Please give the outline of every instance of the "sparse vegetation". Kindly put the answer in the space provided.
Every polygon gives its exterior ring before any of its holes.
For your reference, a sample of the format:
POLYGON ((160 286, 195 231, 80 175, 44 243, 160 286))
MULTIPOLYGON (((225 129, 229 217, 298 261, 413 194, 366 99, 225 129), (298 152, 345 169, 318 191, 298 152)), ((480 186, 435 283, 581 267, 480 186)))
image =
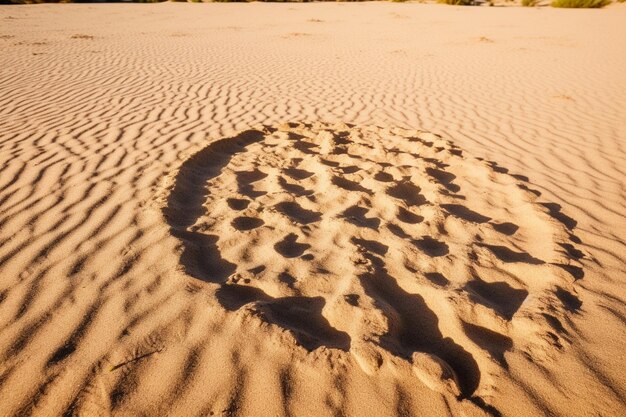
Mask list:
POLYGON ((474 0, 438 0, 439 3, 447 4, 452 5, 458 5, 465 6, 472 5, 474 4, 474 0))
MULTIPOLYGON (((568 8, 601 8, 611 3, 612 0, 552 0, 551 7, 568 8)), ((0 0, 0 4, 26 4, 49 3, 98 2, 98 0, 5 0, 0 0)), ((489 5, 493 5, 492 0, 436 0, 440 3, 444 4, 462 6, 479 5, 484 2, 489 5)), ((256 0, 170 0, 176 2, 251 2, 256 0)), ((111 3, 128 1, 136 3, 149 3, 164 2, 168 0, 106 0, 111 3)), ((533 7, 538 6, 540 0, 521 0, 521 5, 525 7, 533 7)), ((270 2, 305 2, 313 0, 257 0, 255 1, 270 2)), ((334 0, 337 1, 368 1, 366 0, 334 0)), ((404 2, 408 0, 389 0, 393 2, 404 2)), ((626 0, 614 0, 620 3, 626 2, 626 0)))
POLYGON ((567 8, 601 8, 611 3, 611 0, 554 0, 551 4, 552 7, 567 8))
POLYGON ((81 34, 75 34, 71 36, 71 39, 81 39, 90 40, 94 39, 94 37, 93 35, 81 34))
MULTIPOLYGON (((53 3, 91 3, 100 2, 97 0, 92 1, 88 0, 0 0, 0 4, 30 4, 53 3)), ((113 3, 129 1, 135 3, 150 3, 163 2, 168 0, 106 0, 106 2, 113 3)), ((181 0, 184 1, 188 0, 181 0)))

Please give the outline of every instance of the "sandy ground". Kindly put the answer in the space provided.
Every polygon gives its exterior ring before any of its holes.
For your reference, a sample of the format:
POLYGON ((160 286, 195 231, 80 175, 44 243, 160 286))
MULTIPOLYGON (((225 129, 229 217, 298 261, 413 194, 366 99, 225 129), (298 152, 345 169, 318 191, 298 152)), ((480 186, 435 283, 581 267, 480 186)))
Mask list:
POLYGON ((268 4, 166 4, 0 6, 0 416, 47 415, 444 416, 617 416, 626 414, 626 263, 626 173, 626 6, 612 6, 603 10, 472 8, 390 3, 268 4))

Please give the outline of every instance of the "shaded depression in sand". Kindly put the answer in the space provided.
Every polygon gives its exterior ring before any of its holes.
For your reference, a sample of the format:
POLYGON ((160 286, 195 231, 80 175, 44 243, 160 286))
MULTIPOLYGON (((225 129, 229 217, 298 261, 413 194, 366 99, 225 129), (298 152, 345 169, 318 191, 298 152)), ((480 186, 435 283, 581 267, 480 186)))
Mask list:
POLYGON ((349 352, 365 373, 374 375, 390 355, 411 364, 415 376, 430 389, 461 399, 467 398, 489 412, 498 413, 478 395, 484 375, 497 375, 508 368, 505 353, 515 347, 538 360, 548 359, 569 340, 562 324, 573 309, 571 283, 583 275, 575 240, 556 205, 537 203, 537 195, 521 177, 509 175, 503 167, 464 155, 463 151, 434 134, 403 129, 296 123, 245 131, 232 137, 216 141, 187 159, 173 175, 173 183, 163 213, 173 235, 182 241, 181 263, 187 274, 210 284, 220 305, 230 312, 250 317, 288 335, 286 343, 312 351, 322 347, 349 352))

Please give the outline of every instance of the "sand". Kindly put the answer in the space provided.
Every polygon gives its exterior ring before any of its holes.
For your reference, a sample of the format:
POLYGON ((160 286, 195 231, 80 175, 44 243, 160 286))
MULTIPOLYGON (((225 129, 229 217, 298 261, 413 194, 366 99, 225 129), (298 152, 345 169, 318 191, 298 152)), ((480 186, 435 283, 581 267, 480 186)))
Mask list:
POLYGON ((566 10, 381 3, 271 4, 74 4, 0 7, 0 415, 293 416, 617 416, 626 414, 626 262, 626 168, 626 6, 617 4, 602 10, 566 10))

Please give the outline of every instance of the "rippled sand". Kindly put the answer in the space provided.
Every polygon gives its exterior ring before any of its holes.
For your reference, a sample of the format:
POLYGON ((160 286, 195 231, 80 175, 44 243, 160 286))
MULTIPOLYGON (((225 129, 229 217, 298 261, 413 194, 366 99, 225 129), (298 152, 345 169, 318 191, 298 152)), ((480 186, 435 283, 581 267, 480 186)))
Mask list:
POLYGON ((0 6, 0 415, 163 415, 322 416, 460 415, 615 416, 626 414, 625 248, 626 7, 619 5, 600 10, 470 8, 394 3, 260 4, 164 4, 0 6))

